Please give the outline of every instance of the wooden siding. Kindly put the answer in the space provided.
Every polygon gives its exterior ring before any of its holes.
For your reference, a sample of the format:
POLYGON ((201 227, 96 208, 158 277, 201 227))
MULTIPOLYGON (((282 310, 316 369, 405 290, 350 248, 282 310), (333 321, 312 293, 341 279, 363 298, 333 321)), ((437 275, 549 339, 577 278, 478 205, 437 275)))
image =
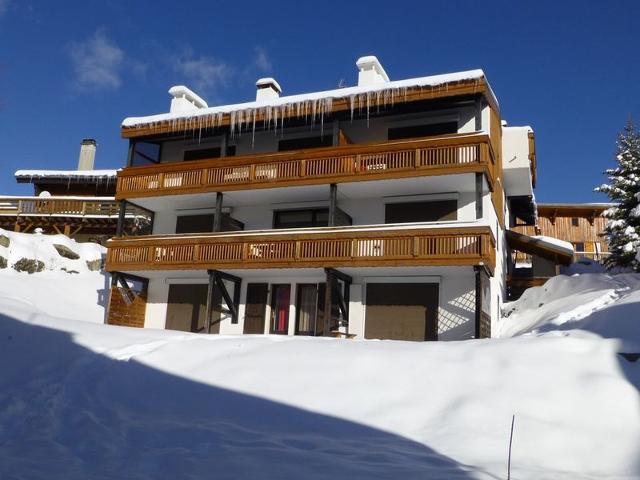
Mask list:
POLYGON ((194 269, 311 268, 341 267, 412 266, 440 265, 445 266, 486 265, 492 272, 495 266, 495 243, 489 227, 463 227, 459 228, 433 228, 366 230, 336 228, 314 233, 301 233, 255 234, 245 233, 158 237, 144 237, 110 240, 106 268, 111 271, 194 269))
POLYGON ((435 138, 362 145, 353 145, 280 153, 221 158, 186 162, 174 162, 155 165, 124 168, 118 174, 116 198, 120 199, 178 194, 210 192, 375 180, 473 172, 485 172, 492 187, 497 166, 490 136, 479 134, 455 134, 435 138))
POLYGON ((147 298, 142 294, 137 294, 134 300, 130 303, 125 300, 127 295, 122 287, 112 286, 110 292, 110 296, 108 310, 108 324, 113 325, 125 326, 143 328, 144 326, 147 298))
MULTIPOLYGON (((401 95, 397 95, 393 102, 396 104, 473 94, 482 93, 493 108, 498 109, 486 80, 480 79, 459 81, 431 87, 426 86, 409 88, 401 95)), ((150 123, 137 126, 121 128, 121 134, 123 138, 130 138, 181 133, 189 131, 197 131, 211 121, 205 116, 175 119, 150 123)), ((350 98, 335 98, 332 102, 331 113, 346 112, 351 110, 350 98)), ((369 108, 383 107, 386 101, 385 96, 370 95, 369 102, 369 108)), ((267 120, 258 107, 255 112, 255 120, 260 125, 267 120)), ((227 127, 230 123, 230 114, 225 113, 217 125, 227 127)), ((291 118, 298 115, 295 107, 284 111, 284 118, 291 118)))
POLYGON ((590 252, 596 249, 590 250, 596 243, 600 243, 602 253, 608 251, 606 240, 603 235, 606 225, 606 219, 601 216, 596 216, 592 218, 586 218, 582 216, 560 216, 556 217, 540 216, 538 222, 537 231, 535 226, 518 226, 513 229, 518 232, 529 236, 542 235, 557 238, 574 244, 579 243, 585 243, 585 251, 590 252), (578 226, 572 226, 572 218, 577 218, 578 222, 578 226))

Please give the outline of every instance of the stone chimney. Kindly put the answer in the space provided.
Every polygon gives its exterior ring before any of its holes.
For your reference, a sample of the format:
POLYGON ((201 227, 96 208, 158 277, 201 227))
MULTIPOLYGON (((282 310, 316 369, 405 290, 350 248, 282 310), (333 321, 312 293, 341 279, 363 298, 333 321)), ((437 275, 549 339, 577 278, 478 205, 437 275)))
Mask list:
POLYGON ((180 85, 171 87, 168 92, 172 97, 170 108, 170 113, 195 111, 202 108, 207 108, 208 106, 207 102, 200 97, 194 92, 185 86, 180 85))
POLYGON ((281 87, 275 79, 271 78, 260 78, 256 83, 257 90, 256 93, 256 101, 262 101, 275 99, 279 98, 282 91, 281 87))
POLYGON ((78 170, 94 170, 94 165, 95 160, 96 146, 97 144, 95 139, 82 139, 81 145, 78 163, 78 170))
POLYGON ((366 86, 386 83, 390 81, 388 76, 381 64, 375 56, 365 56, 359 58, 356 63, 359 70, 358 77, 358 86, 366 86))

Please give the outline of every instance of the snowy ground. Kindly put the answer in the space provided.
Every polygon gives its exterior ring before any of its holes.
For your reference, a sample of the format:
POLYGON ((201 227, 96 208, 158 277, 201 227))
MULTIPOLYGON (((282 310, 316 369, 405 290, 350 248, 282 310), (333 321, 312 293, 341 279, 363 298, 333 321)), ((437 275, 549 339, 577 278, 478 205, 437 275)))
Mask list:
POLYGON ((422 343, 252 336, 222 337, 96 325, 100 284, 75 280, 97 274, 38 273, 31 274, 0 271, 0 479, 172 478, 356 478, 505 479, 510 420, 515 413, 512 479, 640 478, 640 362, 628 362, 617 353, 636 344, 625 321, 605 329, 605 321, 640 318, 639 276, 584 278, 553 279, 564 286, 536 293, 509 307, 512 312, 502 325, 503 339, 443 343, 422 343), (83 297, 70 309, 60 305, 83 297), (562 321, 556 318, 569 310, 574 312, 562 321), (590 302, 591 306, 575 314, 576 309, 590 302), (591 331, 570 329, 592 325, 591 331), (563 295, 567 308, 559 307, 563 295))

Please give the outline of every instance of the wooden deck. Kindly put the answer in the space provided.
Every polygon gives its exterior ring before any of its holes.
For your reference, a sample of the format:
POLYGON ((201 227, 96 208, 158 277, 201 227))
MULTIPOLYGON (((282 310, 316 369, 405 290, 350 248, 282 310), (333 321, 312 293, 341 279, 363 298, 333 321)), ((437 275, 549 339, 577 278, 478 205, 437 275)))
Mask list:
POLYGON ((361 145, 353 145, 286 152, 169 163, 125 168, 118 173, 116 200, 182 194, 212 192, 377 180, 475 172, 485 172, 492 190, 500 164, 497 133, 492 131, 492 135, 478 134, 455 134, 434 138, 361 145))
POLYGON ((301 229, 271 233, 259 232, 234 232, 215 234, 208 234, 136 237, 112 239, 108 242, 107 271, 177 270, 281 268, 368 267, 393 266, 447 266, 484 265, 493 273, 495 265, 495 242, 489 227, 425 228, 386 228, 352 227, 317 229, 313 232, 301 229))
MULTIPOLYGON (((16 231, 28 232, 38 227, 43 228, 50 233, 59 233, 67 235, 74 235, 78 233, 91 233, 109 235, 115 235, 119 211, 119 202, 112 197, 64 197, 0 197, 0 228, 12 229, 16 231)), ((132 204, 126 204, 125 223, 130 223, 141 217, 149 218, 150 213, 132 204)))

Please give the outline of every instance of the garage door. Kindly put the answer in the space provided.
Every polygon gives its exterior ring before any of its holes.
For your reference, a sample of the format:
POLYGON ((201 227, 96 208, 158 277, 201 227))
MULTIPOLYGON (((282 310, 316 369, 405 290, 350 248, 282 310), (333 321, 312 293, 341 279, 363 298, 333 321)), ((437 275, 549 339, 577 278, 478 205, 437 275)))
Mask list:
POLYGON ((437 339, 438 284, 434 283, 369 283, 366 288, 366 303, 365 338, 372 339, 386 339, 420 341, 437 339))

